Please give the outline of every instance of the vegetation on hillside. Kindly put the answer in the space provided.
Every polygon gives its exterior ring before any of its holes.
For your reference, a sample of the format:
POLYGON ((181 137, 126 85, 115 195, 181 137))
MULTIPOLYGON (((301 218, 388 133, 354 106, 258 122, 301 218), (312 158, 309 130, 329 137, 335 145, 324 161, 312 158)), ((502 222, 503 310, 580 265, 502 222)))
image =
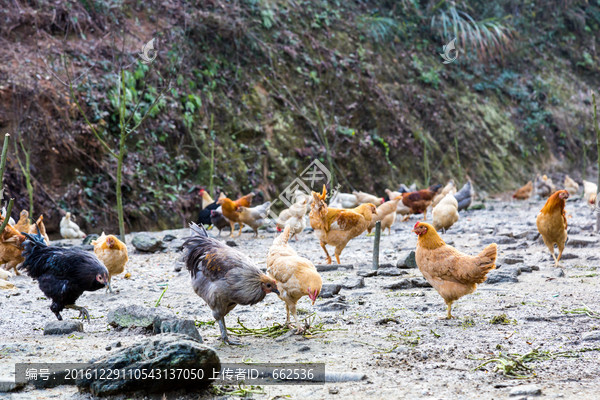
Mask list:
POLYGON ((480 189, 495 191, 509 189, 537 172, 567 171, 580 179, 597 155, 590 113, 591 91, 599 88, 600 0, 402 1, 281 0, 193 1, 176 0, 137 2, 126 0, 30 0, 11 4, 0 11, 0 36, 5 44, 0 51, 0 132, 10 131, 22 144, 11 150, 6 179, 17 210, 30 208, 27 186, 33 188, 35 212, 45 212, 50 229, 59 224, 59 207, 74 212, 84 226, 117 227, 116 211, 118 158, 110 155, 119 145, 125 126, 138 127, 122 144, 124 216, 129 230, 172 227, 193 216, 198 202, 196 186, 214 187, 233 196, 255 190, 265 198, 273 198, 316 157, 322 161, 345 190, 358 189, 381 193, 385 187, 416 181, 421 185, 453 177, 462 181, 468 174, 480 189), (457 37, 458 60, 450 64, 441 63, 442 46, 457 37), (158 39, 158 57, 146 65, 138 55, 151 38, 158 39), (65 83, 73 82, 73 94, 65 83))

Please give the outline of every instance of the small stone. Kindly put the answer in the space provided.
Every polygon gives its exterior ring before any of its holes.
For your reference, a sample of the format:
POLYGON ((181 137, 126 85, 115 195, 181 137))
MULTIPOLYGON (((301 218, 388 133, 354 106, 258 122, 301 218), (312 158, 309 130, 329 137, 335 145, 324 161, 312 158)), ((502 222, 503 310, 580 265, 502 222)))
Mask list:
POLYGON ((578 259, 579 257, 578 255, 571 253, 563 253, 561 257, 561 260, 578 259))
POLYGON ((323 284, 321 289, 320 296, 322 298, 331 298, 339 293, 342 287, 340 284, 323 284))
POLYGON ((404 269, 408 269, 417 268, 415 252, 411 251, 403 257, 401 256, 397 264, 397 268, 404 269))
POLYGON ((588 332, 583 334, 582 336, 582 340, 585 341, 596 341, 600 340, 600 332, 596 331, 598 332, 588 332))
POLYGON ((303 345, 305 346, 301 346, 298 350, 298 352, 306 352, 310 351, 311 348, 309 346, 303 345))
POLYGON ((64 320, 62 321, 53 321, 46 324, 44 330, 44 335, 60 335, 67 334, 75 332, 83 332, 83 326, 82 322, 78 321, 68 321, 64 320))
POLYGON ((342 284, 341 283, 342 288, 350 290, 354 289, 363 288, 365 287, 364 278, 362 277, 347 277, 342 284))
POLYGON ((226 246, 227 245, 231 247, 237 247, 238 245, 235 241, 231 240, 227 240, 226 242, 226 246))
POLYGON ((413 286, 412 282, 408 279, 402 279, 398 281, 385 286, 384 285, 384 289, 393 290, 403 290, 413 288, 413 286))
POLYGON ((176 236, 169 234, 168 234, 164 236, 162 240, 164 241, 162 242, 168 242, 172 241, 177 238, 176 236))
POLYGON ((521 386, 514 387, 509 391, 509 396, 513 397, 514 396, 538 396, 542 394, 542 391, 540 387, 536 385, 523 385, 521 386))
POLYGON ((160 251, 164 248, 164 244, 161 240, 151 236, 146 233, 141 233, 135 235, 132 241, 132 245, 139 251, 144 252, 150 252, 152 253, 160 251))
POLYGON ((184 263, 177 261, 174 264, 174 271, 176 272, 180 272, 182 269, 184 265, 184 263))
POLYGON ((597 238, 582 236, 569 236, 567 242, 568 246, 571 247, 584 247, 596 245, 598 242, 597 238))
POLYGON ((565 276, 565 273, 563 269, 561 268, 556 268, 553 272, 553 276, 560 278, 565 276))
POLYGON ((524 258, 522 256, 510 255, 505 257, 504 257, 502 261, 502 264, 510 265, 519 264, 524 262, 524 258))
POLYGON ((364 277, 362 278, 372 277, 378 275, 378 271, 376 270, 372 270, 368 271, 358 271, 356 272, 357 276, 364 277))
POLYGON ((326 272, 333 271, 341 269, 354 269, 354 265, 352 264, 317 264, 315 266, 318 272, 326 272))
POLYGON ((380 269, 376 271, 378 276, 396 276, 407 275, 408 273, 407 271, 398 269, 398 268, 393 267, 395 268, 390 268, 380 269))
POLYGON ((131 305, 129 306, 122 306, 109 312, 107 316, 107 321, 109 325, 118 328, 134 328, 138 327, 148 329, 154 328, 155 321, 172 319, 173 315, 162 309, 145 307, 137 305, 131 305))
POLYGON ((343 302, 337 300, 333 300, 322 304, 319 306, 320 310, 325 312, 330 311, 344 311, 348 309, 348 305, 343 302))
POLYGON ((432 287, 430 283, 424 278, 421 277, 411 278, 411 282, 414 288, 430 288, 432 287))
POLYGON ((105 349, 107 351, 111 351, 112 349, 113 348, 109 345, 110 346, 106 346, 105 349))
POLYGON ((153 328, 155 334, 164 333, 179 333, 184 334, 196 340, 201 343, 203 343, 203 340, 198 331, 195 325, 195 321, 191 320, 182 320, 177 318, 167 319, 160 319, 154 323, 153 328))
POLYGON ((487 276, 487 280, 484 282, 488 284, 507 283, 514 283, 519 281, 517 277, 520 273, 520 269, 517 267, 507 267, 500 270, 492 270, 487 276))
POLYGON ((339 389, 336 387, 333 387, 329 388, 329 394, 330 394, 334 395, 339 394, 339 389))
POLYGON ((99 235, 95 234, 88 234, 82 241, 82 245, 91 245, 91 243, 93 240, 97 240, 99 237, 99 235))

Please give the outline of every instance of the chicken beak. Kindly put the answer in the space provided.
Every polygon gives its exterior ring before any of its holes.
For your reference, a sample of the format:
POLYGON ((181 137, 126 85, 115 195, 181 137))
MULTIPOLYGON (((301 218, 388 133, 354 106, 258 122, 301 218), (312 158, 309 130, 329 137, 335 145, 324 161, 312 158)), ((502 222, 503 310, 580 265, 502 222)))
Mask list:
POLYGON ((271 288, 271 292, 276 293, 274 294, 280 295, 280 292, 279 291, 275 286, 272 290, 271 288))

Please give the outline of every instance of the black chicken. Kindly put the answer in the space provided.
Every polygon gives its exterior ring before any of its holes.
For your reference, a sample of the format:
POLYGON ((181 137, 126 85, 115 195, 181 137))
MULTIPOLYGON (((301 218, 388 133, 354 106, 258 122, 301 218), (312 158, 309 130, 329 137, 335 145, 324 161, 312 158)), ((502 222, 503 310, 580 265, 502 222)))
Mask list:
POLYGON ((193 289, 209 306, 220 327, 221 339, 228 344, 239 344, 229 339, 227 333, 224 317, 237 305, 253 305, 263 300, 266 295, 271 292, 279 294, 276 281, 265 274, 245 255, 215 239, 209 237, 204 227, 191 223, 190 227, 193 234, 184 244, 187 250, 186 265, 191 274, 193 289))
MULTIPOLYGON (((198 216, 197 220, 197 224, 202 225, 207 225, 207 226, 211 225, 211 211, 216 210, 219 206, 216 201, 214 201, 206 206, 205 207, 204 201, 205 201, 202 197, 201 205, 201 209, 198 216)), ((199 193, 201 196, 205 189, 200 189, 199 193)))
POLYGON ((46 296, 52 300, 50 308, 60 321, 62 320, 61 311, 66 308, 80 311, 79 317, 90 320, 89 312, 83 307, 75 305, 76 300, 86 291, 95 291, 106 286, 109 279, 108 271, 95 255, 83 251, 46 245, 44 238, 40 233, 38 228, 38 235, 23 233, 27 238, 23 244, 25 250, 22 253, 25 260, 19 268, 23 270, 31 277, 38 281, 39 287, 46 296))

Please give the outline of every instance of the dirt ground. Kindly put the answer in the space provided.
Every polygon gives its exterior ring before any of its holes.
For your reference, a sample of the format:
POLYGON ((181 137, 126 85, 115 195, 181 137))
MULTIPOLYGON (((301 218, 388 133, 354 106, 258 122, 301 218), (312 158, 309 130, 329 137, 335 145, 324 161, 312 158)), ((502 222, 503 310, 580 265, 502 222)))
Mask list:
MULTIPOLYGON (((563 263, 564 277, 554 266, 549 252, 536 236, 535 217, 544 202, 512 202, 488 201, 485 209, 462 212, 458 223, 442 237, 462 251, 475 254, 492 241, 499 243, 499 271, 516 267, 540 269, 521 273, 515 283, 481 284, 475 294, 464 297, 454 304, 454 320, 440 320, 446 310, 442 298, 431 288, 390 290, 383 287, 404 278, 421 275, 417 269, 407 269, 408 275, 366 277, 362 288, 344 289, 334 298, 317 300, 314 308, 306 297, 299 302, 299 308, 309 313, 316 311, 318 318, 330 331, 307 338, 297 335, 285 335, 275 340, 262 337, 241 337, 245 346, 231 347, 220 344, 218 326, 202 325, 199 330, 207 345, 214 346, 223 362, 253 361, 258 362, 325 362, 327 371, 362 373, 368 377, 362 381, 311 386, 262 386, 263 394, 254 394, 254 398, 335 399, 505 399, 519 385, 537 385, 543 398, 596 398, 600 389, 600 321, 597 317, 563 312, 586 306, 600 312, 598 243, 576 248, 568 243, 563 263), (569 351, 573 357, 556 357, 527 364, 535 375, 528 379, 514 379, 495 372, 493 363, 480 370, 474 370, 483 360, 502 353, 527 353, 535 349, 555 353, 569 351), (508 324, 492 324, 490 319, 506 313, 508 324)), ((85 324, 84 333, 68 336, 43 336, 44 325, 55 318, 37 285, 30 278, 22 276, 11 278, 19 289, 0 291, 0 333, 0 380, 10 379, 16 362, 84 362, 113 352, 118 341, 125 347, 149 335, 137 330, 114 330, 107 325, 106 314, 121 305, 137 304, 153 307, 162 292, 161 284, 169 284, 160 305, 187 319, 212 322, 211 311, 192 290, 188 272, 173 270, 182 253, 171 250, 155 254, 139 254, 129 244, 131 279, 114 278, 115 295, 100 291, 84 294, 77 303, 89 309, 93 321, 85 324)), ((342 263, 354 264, 354 269, 343 269, 321 273, 325 283, 351 283, 371 268, 373 237, 362 236, 351 241, 341 256, 342 263)), ((227 316, 228 325, 235 328, 238 317, 247 326, 258 328, 285 321, 285 304, 274 295, 268 295, 264 302, 251 307, 238 307, 227 316)), ((415 249, 416 237, 411 231, 416 217, 406 222, 396 222, 391 236, 383 235, 381 242, 381 263, 396 263, 400 255, 415 249)), ((592 231, 595 216, 581 199, 567 204, 570 238, 598 238, 592 231)), ((235 240, 239 248, 264 268, 267 250, 276 234, 263 231, 256 240, 248 232, 235 240)), ((28 388, 21 392, 0 394, 1 398, 19 399, 92 398, 89 394, 78 393, 73 385, 41 391, 28 388)), ((324 262, 324 255, 313 234, 305 232, 291 245, 302 255, 319 264, 324 262)), ((209 393, 170 393, 165 398, 205 399, 214 397, 209 393)), ((151 233, 161 238, 168 233, 184 239, 189 230, 151 233)), ((78 312, 66 310, 62 317, 75 318, 78 312)))

